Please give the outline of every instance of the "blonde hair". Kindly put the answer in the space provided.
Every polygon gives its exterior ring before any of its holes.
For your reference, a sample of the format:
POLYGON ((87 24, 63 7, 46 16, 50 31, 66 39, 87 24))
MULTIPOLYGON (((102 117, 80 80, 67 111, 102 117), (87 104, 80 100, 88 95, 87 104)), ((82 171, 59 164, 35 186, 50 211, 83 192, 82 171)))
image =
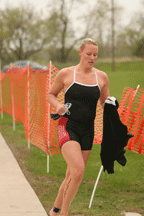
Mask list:
POLYGON ((86 44, 92 44, 98 47, 98 45, 94 40, 90 38, 87 38, 83 40, 80 45, 80 50, 83 51, 83 49, 84 49, 86 44))

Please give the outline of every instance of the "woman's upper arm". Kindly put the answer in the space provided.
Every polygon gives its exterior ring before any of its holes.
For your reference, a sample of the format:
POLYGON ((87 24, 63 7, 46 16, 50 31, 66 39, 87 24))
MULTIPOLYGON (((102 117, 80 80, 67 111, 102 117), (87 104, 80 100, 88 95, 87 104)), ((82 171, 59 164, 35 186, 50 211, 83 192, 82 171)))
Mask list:
POLYGON ((55 78, 53 83, 52 84, 49 90, 48 94, 53 94, 53 95, 57 96, 62 89, 63 89, 64 85, 64 80, 63 82, 64 78, 64 71, 62 70, 60 71, 59 71, 55 78))
POLYGON ((104 104, 106 99, 110 97, 109 88, 109 81, 108 77, 106 73, 103 73, 103 86, 101 90, 100 101, 100 102, 103 107, 103 103, 104 104))

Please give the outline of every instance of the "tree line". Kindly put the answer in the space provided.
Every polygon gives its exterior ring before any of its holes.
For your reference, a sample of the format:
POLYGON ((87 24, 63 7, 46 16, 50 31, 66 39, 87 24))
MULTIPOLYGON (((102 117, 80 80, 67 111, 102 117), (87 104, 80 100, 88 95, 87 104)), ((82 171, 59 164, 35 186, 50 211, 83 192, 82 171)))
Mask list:
MULTIPOLYGON (((98 42, 99 48, 99 57, 111 57, 112 43, 112 32, 111 28, 112 22, 111 18, 112 14, 112 4, 106 0, 96 0, 94 4, 86 0, 49 0, 46 10, 47 13, 43 17, 43 11, 37 11, 32 4, 24 5, 22 4, 15 8, 7 6, 5 9, 0 9, 0 58, 2 62, 2 65, 18 60, 34 59, 38 57, 40 53, 47 56, 47 59, 54 61, 66 62, 71 61, 76 57, 76 50, 78 49, 78 45, 81 40, 87 37, 92 38, 98 42)), ((116 57, 127 56, 135 56, 144 57, 144 0, 141 0, 142 10, 134 14, 130 22, 127 26, 122 26, 120 23, 120 18, 123 12, 123 8, 115 2, 114 7, 114 21, 115 43, 114 45, 116 57)))

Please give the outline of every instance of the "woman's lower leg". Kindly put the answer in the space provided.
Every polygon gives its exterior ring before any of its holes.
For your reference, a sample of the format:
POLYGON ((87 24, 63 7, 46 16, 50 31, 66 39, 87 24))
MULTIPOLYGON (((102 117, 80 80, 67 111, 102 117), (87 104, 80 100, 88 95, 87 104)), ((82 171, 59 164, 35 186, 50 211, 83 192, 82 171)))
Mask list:
POLYGON ((62 150, 62 154, 69 168, 70 172, 70 177, 67 181, 65 186, 63 200, 62 208, 60 214, 60 216, 68 216, 68 210, 71 203, 77 192, 83 177, 85 168, 85 164, 82 153, 81 149, 80 144, 75 141, 70 141, 63 145, 62 150))
MULTIPOLYGON (((69 207, 73 199, 77 192, 83 177, 85 166, 87 162, 90 152, 91 151, 82 151, 79 149, 79 145, 76 145, 74 149, 71 149, 72 144, 71 146, 68 146, 63 150, 63 155, 67 163, 69 168, 68 168, 66 173, 66 177, 61 186, 59 190, 59 192, 55 201, 54 206, 57 208, 61 208, 61 211, 60 216, 67 216, 69 207), (70 156, 69 153, 69 152, 71 152, 70 156), (82 152, 82 156, 81 154, 82 152)), ((51 209, 52 214, 49 216, 56 216, 59 214, 52 212, 52 209, 51 209)))
MULTIPOLYGON (((61 209, 63 201, 63 199, 64 191, 66 183, 69 178, 70 174, 69 170, 67 167, 66 176, 59 189, 58 194, 54 203, 54 207, 60 209, 61 209)), ((56 213, 53 208, 52 208, 49 213, 50 213, 50 216, 54 216, 59 214, 56 214, 56 213)))
POLYGON ((63 202, 61 211, 60 216, 67 216, 68 214, 68 210, 70 205, 78 190, 84 174, 84 169, 81 169, 81 172, 80 170, 77 172, 72 173, 72 174, 66 184, 65 187, 63 198, 63 202))

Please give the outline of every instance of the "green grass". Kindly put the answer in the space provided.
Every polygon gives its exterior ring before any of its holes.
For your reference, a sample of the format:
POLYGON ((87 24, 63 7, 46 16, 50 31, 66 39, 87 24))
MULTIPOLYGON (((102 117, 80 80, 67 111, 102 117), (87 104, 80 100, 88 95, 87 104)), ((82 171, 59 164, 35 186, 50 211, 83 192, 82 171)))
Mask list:
POLYGON ((144 88, 144 61, 139 61, 141 62, 132 61, 134 62, 128 62, 116 63, 115 72, 112 72, 111 69, 111 63, 99 63, 95 66, 99 69, 106 72, 109 78, 109 84, 110 94, 114 96, 119 100, 120 100, 122 92, 125 86, 136 88, 139 84, 141 88, 144 88))
MULTIPOLYGON (((94 145, 93 149, 86 167, 85 174, 82 183, 76 196, 74 199, 70 208, 69 215, 100 216, 114 216, 118 215, 120 216, 122 211, 137 212, 144 215, 144 156, 127 150, 125 155, 127 159, 127 163, 124 168, 115 161, 115 172, 112 176, 106 173, 102 174, 96 191, 91 209, 88 208, 95 181, 101 166, 100 155, 100 145, 94 145)), ((13 131, 12 124, 12 118, 8 114, 4 113, 4 118, 0 120, 0 131, 17 159, 25 175, 34 189, 47 212, 52 206, 58 191, 60 185, 65 176, 66 164, 61 154, 59 155, 50 156, 50 174, 47 173, 47 156, 42 150, 32 145, 29 151, 28 146, 24 133, 24 127, 21 122, 16 122, 16 131, 13 131)), ((107 63, 103 64, 99 62, 96 67, 108 73, 110 83, 110 91, 112 95, 120 99, 124 86, 136 87, 139 83, 144 88, 143 78, 144 78, 143 70, 144 62, 125 62, 116 64, 116 72, 111 72, 111 64, 107 63)))

